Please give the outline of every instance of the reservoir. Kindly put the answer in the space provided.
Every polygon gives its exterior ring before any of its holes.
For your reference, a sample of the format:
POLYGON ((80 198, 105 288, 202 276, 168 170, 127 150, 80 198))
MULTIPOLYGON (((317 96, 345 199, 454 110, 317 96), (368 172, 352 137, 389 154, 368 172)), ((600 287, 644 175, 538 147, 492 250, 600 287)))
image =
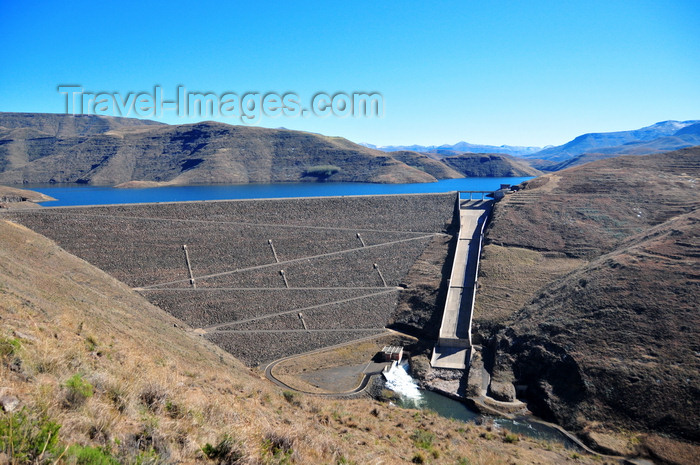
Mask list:
POLYGON ((48 207, 59 206, 94 205, 138 203, 247 199, 368 195, 438 193, 462 190, 483 191, 493 191, 499 189, 501 184, 516 185, 533 177, 484 178, 486 177, 443 180, 431 183, 396 184, 311 182, 301 183, 169 186, 160 187, 124 189, 107 186, 94 186, 75 184, 27 184, 20 187, 37 191, 57 199, 57 201, 43 202, 42 206, 48 207))

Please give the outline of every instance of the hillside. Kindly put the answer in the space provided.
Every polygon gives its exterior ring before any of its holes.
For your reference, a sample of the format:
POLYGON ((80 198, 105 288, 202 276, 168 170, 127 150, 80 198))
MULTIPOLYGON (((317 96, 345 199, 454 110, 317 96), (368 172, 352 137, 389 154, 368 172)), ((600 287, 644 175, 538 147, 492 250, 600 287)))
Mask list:
POLYGON ((101 134, 114 130, 126 128, 135 128, 147 126, 165 126, 158 122, 133 118, 115 117, 91 115, 73 115, 42 113, 22 113, 0 112, 0 126, 5 134, 10 131, 31 129, 37 135, 63 138, 101 134))
POLYGON ((697 379, 700 368, 697 352, 700 335, 700 268, 697 263, 700 252, 700 213, 696 211, 672 219, 644 233, 633 237, 613 252, 597 259, 545 288, 540 297, 513 316, 514 321, 505 335, 515 334, 509 350, 520 369, 516 376, 524 383, 553 394, 540 408, 554 417, 572 424, 579 414, 589 420, 605 421, 611 418, 635 429, 647 429, 699 441, 700 435, 697 426, 700 415, 700 406, 694 401, 700 394, 700 384, 697 379), (562 363, 559 348, 563 348, 576 364, 562 363), (548 368, 532 366, 534 357, 544 361, 548 368), (567 392, 555 393, 566 384, 567 392), (561 363, 556 373, 550 370, 561 363))
POLYGON ((29 190, 15 188, 4 186, 0 186, 0 209, 7 208, 30 208, 39 207, 38 202, 41 202, 55 200, 54 198, 41 193, 29 190))
MULTIPOLYGON (((379 182, 433 182, 436 178, 419 169, 399 161, 384 153, 365 148, 343 139, 293 131, 229 125, 209 122, 186 125, 143 125, 93 128, 74 135, 35 133, 46 128, 41 118, 38 126, 12 130, 0 136, 0 181, 5 184, 63 182, 111 185, 132 181, 154 181, 175 184, 311 181, 321 180, 379 182)), ((62 115, 64 119, 82 118, 62 115)))
POLYGON ((82 183, 100 185, 144 186, 225 183, 315 182, 320 181, 393 183, 426 182, 470 176, 520 176, 530 169, 503 155, 493 155, 455 164, 457 170, 424 154, 408 151, 387 153, 352 143, 346 139, 296 131, 230 125, 211 122, 170 126, 136 119, 42 114, 0 113, 0 182, 7 184, 36 183, 82 183))
POLYGON ((526 161, 502 154, 476 154, 466 153, 458 155, 446 157, 442 159, 443 162, 457 171, 469 177, 513 177, 536 176, 542 173, 529 165, 526 161))
MULTIPOLYGON (((66 252, 47 239, 19 225, 0 220, 0 346, 0 453, 0 460, 15 463, 208 463, 215 464, 408 463, 420 460, 435 463, 506 464, 517 461, 557 464, 570 459, 572 453, 558 446, 522 439, 514 441, 486 426, 467 425, 438 417, 434 413, 405 410, 367 399, 333 400, 281 392, 241 363, 193 333, 182 323, 149 303, 110 276, 66 252)), ((601 463, 585 456, 577 458, 577 463, 601 463)))
POLYGON ((415 167, 439 179, 452 179, 464 177, 466 175, 441 162, 433 159, 428 156, 419 153, 408 151, 398 151, 390 153, 391 157, 402 162, 415 167))
POLYGON ((599 161, 547 175, 525 183, 524 188, 497 204, 486 237, 475 314, 479 334, 489 341, 495 376, 527 387, 525 395, 531 409, 576 431, 611 434, 620 430, 649 432, 699 442, 700 409, 695 401, 700 393, 698 352, 700 277, 698 265, 700 224, 697 182, 700 172, 700 148, 640 157, 623 157, 599 161))

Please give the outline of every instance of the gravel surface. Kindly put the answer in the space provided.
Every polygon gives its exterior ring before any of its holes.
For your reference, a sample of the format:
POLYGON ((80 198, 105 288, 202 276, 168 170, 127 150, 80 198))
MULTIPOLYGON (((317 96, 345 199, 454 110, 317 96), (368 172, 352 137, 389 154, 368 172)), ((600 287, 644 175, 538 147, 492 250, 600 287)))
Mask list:
MULTIPOLYGON (((367 329, 384 327, 397 301, 398 291, 392 291, 378 295, 374 294, 352 300, 348 302, 331 303, 314 309, 302 310, 303 317, 309 330, 326 329, 367 329)), ((235 331, 300 329, 304 329, 297 311, 293 312, 250 321, 223 326, 217 329, 222 331, 231 330, 235 331)))
POLYGON ((193 202, 64 208, 59 210, 70 210, 77 214, 95 214, 212 221, 243 222, 257 224, 272 224, 287 228, 298 226, 380 230, 442 232, 449 228, 454 212, 456 193, 439 194, 410 194, 402 195, 281 199, 193 202))
POLYGON ((280 358, 358 339, 375 334, 382 334, 382 329, 375 332, 371 331, 315 332, 273 333, 215 333, 207 334, 205 337, 233 354, 250 366, 268 363, 280 358))
POLYGON ((222 290, 197 290, 183 291, 145 291, 141 294, 153 303, 194 327, 202 327, 278 313, 365 295, 372 292, 365 290, 292 290, 244 291, 222 290))

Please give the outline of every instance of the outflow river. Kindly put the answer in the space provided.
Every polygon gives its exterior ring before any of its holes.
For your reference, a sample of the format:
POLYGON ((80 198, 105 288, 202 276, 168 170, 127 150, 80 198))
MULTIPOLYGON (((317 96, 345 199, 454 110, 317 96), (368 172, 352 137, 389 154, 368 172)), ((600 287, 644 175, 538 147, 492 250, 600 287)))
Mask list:
POLYGON ((191 201, 304 197, 429 193, 438 193, 462 190, 483 191, 493 191, 499 189, 501 184, 515 185, 533 178, 527 177, 486 178, 481 177, 444 180, 432 183, 395 184, 314 182, 298 183, 171 186, 127 189, 102 186, 93 186, 74 184, 28 184, 20 187, 37 191, 55 198, 58 201, 42 202, 44 207, 63 206, 191 201))
MULTIPOLYGON (((411 377, 407 363, 403 362, 384 375, 386 379, 386 387, 399 395, 401 399, 400 405, 409 408, 428 409, 436 412, 441 416, 467 422, 474 422, 482 416, 469 409, 465 404, 434 392, 420 389, 414 379, 411 377)), ((568 448, 578 450, 579 446, 558 430, 544 424, 521 417, 516 419, 494 418, 493 423, 496 428, 504 428, 511 432, 537 439, 559 442, 568 448)))

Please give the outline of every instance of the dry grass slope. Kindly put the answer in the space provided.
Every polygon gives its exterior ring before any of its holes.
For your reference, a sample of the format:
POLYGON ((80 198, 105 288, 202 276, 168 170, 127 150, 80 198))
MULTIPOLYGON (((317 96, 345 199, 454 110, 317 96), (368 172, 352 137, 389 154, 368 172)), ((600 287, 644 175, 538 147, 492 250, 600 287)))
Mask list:
MULTIPOLYGON (((574 430, 610 433, 626 430, 651 432, 698 442, 700 414, 696 400, 700 392, 698 355, 700 294, 698 192, 700 173, 700 147, 665 154, 604 160, 537 178, 496 205, 493 221, 488 229, 475 316, 483 337, 498 332, 492 347, 498 348, 494 363, 496 375, 526 386, 532 410, 574 430)), ((678 462, 693 463, 688 455, 679 454, 678 462)))

